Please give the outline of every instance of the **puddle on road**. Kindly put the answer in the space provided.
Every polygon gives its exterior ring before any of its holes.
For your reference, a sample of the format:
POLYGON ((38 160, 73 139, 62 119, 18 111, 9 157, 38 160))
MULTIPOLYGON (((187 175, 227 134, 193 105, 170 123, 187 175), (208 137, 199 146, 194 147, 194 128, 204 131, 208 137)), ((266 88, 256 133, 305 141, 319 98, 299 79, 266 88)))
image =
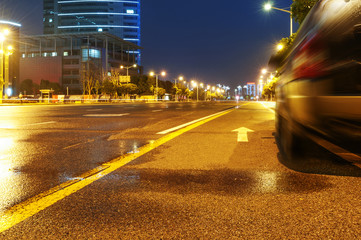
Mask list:
POLYGON ((130 191, 134 192, 145 191, 164 192, 180 194, 202 194, 206 193, 220 195, 241 195, 257 193, 302 193, 317 192, 332 186, 327 180, 326 176, 308 175, 297 173, 287 173, 279 172, 257 171, 253 172, 245 171, 236 171, 227 169, 213 170, 169 170, 147 169, 122 169, 115 174, 105 177, 106 180, 116 180, 121 186, 120 191, 130 191))

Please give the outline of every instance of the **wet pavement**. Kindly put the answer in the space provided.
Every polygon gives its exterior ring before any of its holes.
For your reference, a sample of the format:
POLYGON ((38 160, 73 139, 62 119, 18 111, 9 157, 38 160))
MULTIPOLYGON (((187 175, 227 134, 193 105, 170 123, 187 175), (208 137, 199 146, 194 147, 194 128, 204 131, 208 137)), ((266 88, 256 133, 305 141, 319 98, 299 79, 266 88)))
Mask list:
MULTIPOLYGON (((274 134, 274 118, 272 113, 259 103, 253 103, 246 105, 242 104, 232 112, 192 129, 169 141, 87 186, 0 234, 0 239, 321 239, 359 239, 361 232, 361 211, 360 196, 361 190, 360 169, 342 160, 315 146, 310 145, 309 150, 301 159, 285 160, 278 150, 274 134), (237 142, 237 135, 233 130, 240 127, 246 127, 255 131, 248 134, 249 142, 237 142)), ((157 137, 156 132, 178 125, 169 123, 176 121, 180 124, 186 122, 172 117, 166 118, 165 122, 161 122, 162 115, 152 124, 146 124, 108 135, 116 144, 123 144, 121 150, 126 152, 135 151, 144 143, 157 137), (143 133, 135 141, 137 133, 143 133)), ((100 142, 93 141, 86 149, 87 153, 83 153, 90 162, 84 165, 92 166, 91 162, 97 152, 95 148, 100 142)), ((50 181, 52 174, 45 174, 44 182, 50 181)), ((99 145, 105 149, 108 144, 99 145)), ((53 176, 60 178, 58 172, 53 176)), ((168 114, 173 115, 175 108, 168 114)), ((192 120, 203 116, 197 115, 192 120)), ((72 172, 70 167, 67 171, 72 172)))

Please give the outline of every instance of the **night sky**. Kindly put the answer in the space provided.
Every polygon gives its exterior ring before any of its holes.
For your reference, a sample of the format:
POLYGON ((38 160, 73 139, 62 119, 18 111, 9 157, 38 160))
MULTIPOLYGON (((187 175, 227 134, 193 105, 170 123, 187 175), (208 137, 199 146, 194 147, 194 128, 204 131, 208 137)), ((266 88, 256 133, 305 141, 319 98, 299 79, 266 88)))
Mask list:
MULTIPOLYGON (((188 0, 179 1, 173 0, 142 0, 141 26, 142 42, 142 64, 145 68, 145 74, 151 70, 159 71, 163 70, 167 71, 169 81, 182 75, 188 80, 194 79, 207 84, 215 84, 220 83, 234 88, 238 85, 258 80, 260 69, 266 65, 276 42, 282 38, 289 36, 289 14, 278 11, 264 12, 262 8, 264 0, 230 0, 226 1, 188 0)), ((42 34, 42 0, 0 0, 0 16, 6 14, 13 20, 22 24, 22 34, 42 34)), ((274 0, 275 6, 282 8, 290 6, 293 0, 274 0)))

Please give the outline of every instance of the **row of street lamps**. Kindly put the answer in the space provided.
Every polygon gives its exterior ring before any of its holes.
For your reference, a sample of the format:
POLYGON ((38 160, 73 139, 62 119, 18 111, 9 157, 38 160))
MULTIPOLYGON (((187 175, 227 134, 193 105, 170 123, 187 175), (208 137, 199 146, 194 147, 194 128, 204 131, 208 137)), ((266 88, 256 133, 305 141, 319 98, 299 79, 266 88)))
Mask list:
MULTIPOLYGON (((158 73, 152 71, 148 74, 152 77, 156 77, 155 95, 156 101, 158 101, 159 93, 159 76, 165 77, 167 72, 163 71, 162 71, 158 73)), ((192 87, 197 89, 197 101, 199 101, 199 91, 198 87, 204 88, 204 84, 202 83, 198 84, 198 82, 194 80, 190 81, 192 87)), ((224 93, 225 89, 220 88, 212 87, 208 84, 206 88, 205 87, 205 92, 210 91, 211 95, 212 94, 212 90, 219 93, 224 93)), ((174 79, 175 81, 175 86, 177 86, 177 81, 178 79, 178 84, 181 83, 187 85, 187 88, 189 88, 189 84, 185 81, 183 76, 179 76, 178 78, 174 79)), ((137 68, 138 66, 139 65, 135 64, 130 66, 125 66, 121 65, 119 69, 125 69, 127 70, 126 75, 128 78, 129 74, 129 69, 133 68, 137 68)), ((176 95, 176 100, 177 98, 177 93, 176 95)), ((229 87, 227 87, 228 91, 229 87)), ((206 97, 205 95, 205 99, 206 101, 206 97)))
MULTIPOLYGON (((269 72, 266 68, 261 69, 261 73, 260 77, 258 81, 258 85, 260 89, 261 92, 263 87, 265 83, 269 84, 271 82, 274 77, 274 73, 273 72, 269 72), (270 74, 266 77, 264 77, 268 74, 270 74)), ((293 33, 293 29, 292 8, 290 8, 290 10, 274 7, 271 2, 268 2, 264 4, 264 10, 269 11, 272 9, 288 13, 290 14, 290 35, 291 37, 293 33)), ((283 50, 284 46, 282 44, 278 44, 276 47, 276 50, 279 51, 283 50)))
MULTIPOLYGON (((158 86, 159 76, 163 76, 162 77, 166 76, 166 72, 165 71, 159 72, 161 73, 156 73, 152 71, 148 74, 153 77, 154 75, 156 78, 156 101, 158 101, 159 94, 158 93, 158 86)), ((191 80, 190 83, 192 87, 197 89, 197 101, 199 101, 199 87, 203 89, 206 86, 202 83, 198 83, 197 81, 193 80, 191 80)), ((189 89, 189 84, 185 81, 183 76, 179 76, 178 78, 174 79, 175 81, 175 86, 177 86, 177 81, 178 79, 178 84, 185 84, 189 89)), ((209 89, 211 94, 212 94, 212 90, 215 91, 217 91, 219 93, 223 91, 224 93, 224 90, 222 90, 213 86, 213 88, 208 84, 204 91, 207 92, 209 89)), ((177 93, 176 95, 176 101, 177 99, 177 93)), ((205 99, 206 101, 206 97, 205 95, 205 99)))

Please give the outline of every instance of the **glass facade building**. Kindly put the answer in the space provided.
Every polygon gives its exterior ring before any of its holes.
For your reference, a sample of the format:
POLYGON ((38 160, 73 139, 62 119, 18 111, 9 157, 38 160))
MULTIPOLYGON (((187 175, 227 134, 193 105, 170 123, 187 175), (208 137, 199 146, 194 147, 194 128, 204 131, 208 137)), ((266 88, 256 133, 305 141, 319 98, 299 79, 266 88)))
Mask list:
MULTIPOLYGON (((104 32, 109 33, 139 46, 141 42, 140 27, 140 0, 66 0, 43 0, 43 18, 44 34, 84 33, 89 32, 104 32)), ((140 65, 140 51, 135 52, 131 52, 137 56, 136 62, 140 65)))

